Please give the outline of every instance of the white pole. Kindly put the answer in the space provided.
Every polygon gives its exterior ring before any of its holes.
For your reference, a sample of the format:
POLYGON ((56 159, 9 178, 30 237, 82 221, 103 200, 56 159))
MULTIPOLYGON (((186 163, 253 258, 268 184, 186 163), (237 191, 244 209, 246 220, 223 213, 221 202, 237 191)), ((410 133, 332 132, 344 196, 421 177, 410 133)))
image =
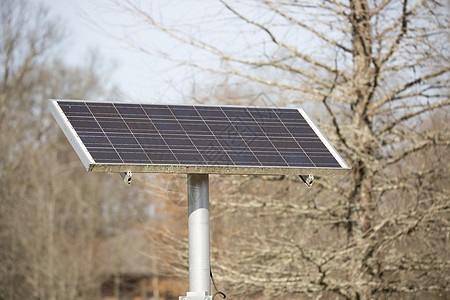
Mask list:
POLYGON ((201 293, 206 296, 211 294, 210 277, 210 246, 209 223, 209 181, 208 174, 187 174, 188 196, 188 211, 189 215, 188 220, 189 260, 189 291, 193 294, 201 293))

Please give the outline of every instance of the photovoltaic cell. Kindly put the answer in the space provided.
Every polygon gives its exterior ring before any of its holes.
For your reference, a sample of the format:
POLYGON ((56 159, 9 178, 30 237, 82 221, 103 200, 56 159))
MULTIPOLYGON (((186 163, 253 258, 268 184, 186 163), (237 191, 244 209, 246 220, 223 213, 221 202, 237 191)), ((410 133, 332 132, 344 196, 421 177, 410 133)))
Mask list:
POLYGON ((186 172, 224 173, 237 174, 280 174, 280 170, 303 175, 305 171, 316 174, 327 173, 338 173, 349 169, 343 160, 305 113, 300 109, 227 106, 173 105, 77 101, 71 100, 51 100, 52 111, 77 152, 89 170, 98 171, 111 171, 186 172))

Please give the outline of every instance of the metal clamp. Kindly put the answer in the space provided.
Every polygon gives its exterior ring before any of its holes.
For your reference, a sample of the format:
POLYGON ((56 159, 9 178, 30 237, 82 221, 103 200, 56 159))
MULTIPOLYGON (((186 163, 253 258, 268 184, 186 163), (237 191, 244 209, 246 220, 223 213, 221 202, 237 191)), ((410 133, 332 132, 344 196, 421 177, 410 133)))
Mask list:
POLYGON ((305 176, 307 175, 299 175, 299 176, 304 183, 305 183, 308 188, 312 188, 311 187, 314 181, 314 176, 310 174, 311 175, 305 176))
POLYGON ((129 185, 131 184, 132 176, 132 172, 130 171, 126 172, 121 172, 119 173, 125 183, 125 184, 129 185))

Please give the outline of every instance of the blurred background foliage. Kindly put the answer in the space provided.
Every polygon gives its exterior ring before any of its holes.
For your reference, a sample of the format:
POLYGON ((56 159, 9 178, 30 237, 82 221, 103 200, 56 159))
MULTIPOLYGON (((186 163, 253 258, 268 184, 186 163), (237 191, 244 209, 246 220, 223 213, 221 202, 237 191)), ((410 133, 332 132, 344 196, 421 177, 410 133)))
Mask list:
MULTIPOLYGON (((173 53, 152 52, 134 39, 131 31, 121 41, 154 57, 190 66, 196 73, 211 75, 211 82, 192 82, 192 89, 184 100, 191 103, 298 106, 307 107, 328 137, 352 168, 352 174, 342 178, 317 178, 312 190, 307 189, 296 177, 276 176, 211 176, 210 184, 212 256, 212 267, 219 286, 233 299, 442 299, 449 296, 449 140, 449 108, 448 3, 436 1, 281 1, 222 2, 221 12, 200 19, 212 33, 219 28, 216 22, 230 22, 239 28, 237 49, 227 49, 223 43, 195 33, 205 30, 198 24, 166 24, 140 1, 110 1, 111 8, 119 8, 139 24, 168 35, 174 42, 192 47, 196 53, 190 60, 173 53), (309 51, 297 43, 305 32, 319 43, 321 51, 309 51), (197 58, 202 55, 222 63, 216 68, 197 58), (244 43, 246 36, 254 34, 259 42, 244 43)), ((46 108, 49 98, 112 100, 125 97, 118 87, 110 84, 111 69, 97 52, 86 53, 85 63, 77 66, 65 65, 63 41, 70 38, 61 22, 50 17, 46 8, 33 2, 8 0, 0 2, 0 299, 176 299, 187 291, 187 221, 186 178, 181 175, 135 175, 132 188, 124 186, 116 174, 88 174, 46 108)))

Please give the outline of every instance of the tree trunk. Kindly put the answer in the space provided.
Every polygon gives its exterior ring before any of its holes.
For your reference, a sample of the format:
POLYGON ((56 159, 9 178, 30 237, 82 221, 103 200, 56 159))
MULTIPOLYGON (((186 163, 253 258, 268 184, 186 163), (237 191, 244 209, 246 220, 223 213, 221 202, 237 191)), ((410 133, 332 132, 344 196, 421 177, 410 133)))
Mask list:
MULTIPOLYGON (((355 148, 362 154, 367 157, 372 157, 373 153, 372 140, 372 119, 370 116, 370 93, 373 82, 372 53, 372 42, 370 20, 370 15, 367 0, 351 0, 351 8, 350 21, 352 25, 353 67, 353 81, 352 102, 351 107, 353 114, 353 124, 356 131, 354 134, 355 148)), ((350 237, 354 232, 354 225, 363 232, 370 228, 370 221, 366 211, 370 208, 371 196, 372 179, 367 167, 368 160, 361 156, 354 169, 354 187, 348 211, 348 233, 350 237)))

